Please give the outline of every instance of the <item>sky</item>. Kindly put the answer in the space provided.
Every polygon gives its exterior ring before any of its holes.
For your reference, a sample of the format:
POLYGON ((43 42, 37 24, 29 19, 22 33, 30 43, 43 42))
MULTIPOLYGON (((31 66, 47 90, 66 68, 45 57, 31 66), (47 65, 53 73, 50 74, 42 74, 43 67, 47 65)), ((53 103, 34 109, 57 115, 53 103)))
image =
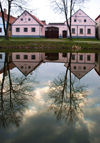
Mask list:
MULTIPOLYGON (((57 22, 64 22, 65 20, 65 18, 63 14, 55 13, 53 9, 50 5, 50 1, 52 0, 35 0, 37 1, 32 1, 31 4, 32 9, 36 9, 31 13, 34 15, 40 20, 45 20, 48 25, 48 23, 57 22)), ((99 14, 100 16, 100 0, 87 0, 89 1, 85 2, 85 4, 80 7, 79 5, 75 10, 76 11, 80 8, 91 18, 94 20, 95 20, 95 17, 96 19, 99 14)))

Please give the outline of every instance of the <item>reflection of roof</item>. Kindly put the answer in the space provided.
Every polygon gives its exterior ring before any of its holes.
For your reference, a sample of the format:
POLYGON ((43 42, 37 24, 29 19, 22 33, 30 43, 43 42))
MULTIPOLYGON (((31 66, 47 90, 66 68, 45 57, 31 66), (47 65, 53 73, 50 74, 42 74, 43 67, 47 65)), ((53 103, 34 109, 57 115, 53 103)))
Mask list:
MULTIPOLYGON (((72 69, 73 65, 72 63, 71 65, 71 70, 72 68, 71 72, 79 79, 81 79, 83 77, 95 67, 95 64, 89 64, 92 66, 90 67, 86 70, 74 70, 72 69)), ((80 65, 81 64, 75 64, 74 62, 75 67, 76 66, 80 65)), ((69 63, 66 63, 65 66, 65 67, 69 66, 67 64, 69 63)), ((86 65, 90 65, 88 64, 82 64, 85 66, 86 65)), ((82 68, 80 66, 78 67, 82 68)), ((69 69, 70 71, 70 68, 69 69)))
MULTIPOLYGON (((15 65, 13 63, 9 63, 9 70, 13 69, 14 67, 15 69, 15 65)), ((0 72, 0 74, 4 72, 4 67, 0 72)), ((7 65, 5 68, 5 73, 7 73, 7 65)))
POLYGON ((20 63, 18 62, 14 62, 14 65, 26 76, 36 69, 37 68, 42 64, 43 60, 40 61, 35 63, 31 62, 22 62, 22 63, 20 62, 23 66, 24 64, 24 63, 27 64, 31 64, 29 63, 35 64, 34 67, 27 72, 26 71, 28 70, 24 70, 24 71, 19 67, 18 67, 17 63, 20 63))
MULTIPOLYGON (((11 16, 9 18, 9 24, 11 24, 17 19, 15 17, 11 16)), ((7 20, 8 15, 5 13, 4 14, 4 18, 6 22, 7 20)), ((2 17, 2 13, 0 11, 0 17, 2 17)))
POLYGON ((99 17, 100 19, 100 15, 95 19, 96 21, 99 17))

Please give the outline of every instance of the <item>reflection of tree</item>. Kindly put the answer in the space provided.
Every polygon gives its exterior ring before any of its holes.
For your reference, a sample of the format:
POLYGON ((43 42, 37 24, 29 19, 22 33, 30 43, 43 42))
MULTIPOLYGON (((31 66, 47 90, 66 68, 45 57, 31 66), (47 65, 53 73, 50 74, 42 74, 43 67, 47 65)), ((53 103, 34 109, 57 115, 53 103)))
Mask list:
POLYGON ((30 98, 33 99, 34 95, 32 91, 33 91, 33 83, 36 83, 34 78, 33 80, 32 80, 28 78, 24 77, 16 77, 15 75, 11 75, 10 73, 9 66, 8 58, 8 54, 6 54, 5 59, 3 77, 1 83, 0 82, 1 88, 0 86, 1 90, 0 96, 1 96, 0 104, 1 102, 0 109, 0 126, 6 127, 7 126, 11 123, 14 124, 16 124, 18 127, 21 122, 23 113, 28 104, 27 103, 30 98), (4 76, 6 75, 5 70, 5 66, 7 66, 8 76, 4 76))
POLYGON ((54 110, 54 113, 57 119, 57 120, 64 119, 67 123, 71 123, 74 119, 76 117, 82 113, 82 106, 86 100, 87 94, 86 86, 79 83, 78 79, 74 78, 71 74, 71 57, 70 55, 69 65, 68 63, 68 68, 66 70, 65 76, 64 74, 60 74, 57 78, 54 79, 50 86, 50 90, 49 95, 52 100, 52 104, 51 104, 49 109, 52 110, 54 110), (68 69, 70 69, 69 74, 69 78, 67 77, 68 75, 68 69))

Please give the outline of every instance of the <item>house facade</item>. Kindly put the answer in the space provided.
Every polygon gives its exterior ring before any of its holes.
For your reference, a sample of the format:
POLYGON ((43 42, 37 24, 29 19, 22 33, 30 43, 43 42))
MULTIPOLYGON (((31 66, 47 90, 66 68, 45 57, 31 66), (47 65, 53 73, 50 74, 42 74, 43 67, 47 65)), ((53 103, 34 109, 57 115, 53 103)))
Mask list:
MULTIPOLYGON (((96 22, 91 19, 87 14, 80 9, 72 15, 72 23, 71 30, 73 39, 74 38, 95 38, 96 28, 96 22)), ((50 23, 47 25, 45 25, 45 37, 48 38, 69 38, 69 32, 68 27, 66 22, 62 23, 50 23)))
MULTIPOLYGON (((5 35, 3 26, 2 17, 0 15, 0 37, 4 37, 4 35, 5 35)), ((5 28, 7 26, 7 22, 5 20, 5 28)))
MULTIPOLYGON (((96 22, 91 19, 85 12, 80 9, 78 11, 73 14, 72 19, 72 28, 71 26, 72 34, 73 39, 74 37, 77 38, 95 38, 95 35, 96 31, 95 33, 96 26, 96 22)), ((68 32, 68 38, 69 36, 69 30, 68 32)))
POLYGON ((100 14, 95 20, 97 25, 96 26, 96 36, 99 40, 100 38, 100 14))
POLYGON ((44 22, 43 22, 39 20, 34 16, 29 13, 28 11, 24 11, 14 22, 12 25, 12 37, 33 37, 37 38, 44 37, 45 33, 44 32, 44 22))
MULTIPOLYGON (((9 19, 8 30, 8 36, 11 37, 11 31, 12 33, 11 25, 16 19, 17 18, 10 15, 9 19)), ((3 26, 2 17, 2 13, 0 11, 0 37, 6 36, 5 35, 3 26)), ((7 26, 7 17, 8 19, 7 11, 8 10, 4 9, 4 14, 5 26, 7 26)))
MULTIPOLYGON (((66 22, 62 23, 52 23, 46 24, 45 21, 41 21, 27 11, 24 11, 12 24, 12 37, 33 37, 38 38, 42 37, 47 38, 68 38, 70 37, 69 32, 69 30, 66 22)), ((85 12, 80 9, 72 15, 72 23, 71 30, 73 39, 74 38, 95 38, 96 36, 96 22, 91 19, 85 12)))

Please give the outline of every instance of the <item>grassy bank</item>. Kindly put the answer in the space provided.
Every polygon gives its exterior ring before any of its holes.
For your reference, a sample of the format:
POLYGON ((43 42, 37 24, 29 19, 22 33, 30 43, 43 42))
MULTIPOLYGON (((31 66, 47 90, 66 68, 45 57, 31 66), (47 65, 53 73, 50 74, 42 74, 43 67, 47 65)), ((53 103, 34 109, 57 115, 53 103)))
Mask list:
POLYGON ((68 39, 48 39, 42 38, 44 39, 40 38, 39 39, 35 38, 11 38, 7 41, 3 39, 5 38, 0 38, 0 51, 3 52, 22 52, 20 51, 29 52, 74 52, 72 51, 77 52, 75 51, 80 52, 78 51, 83 52, 99 52, 100 50, 100 40, 94 39, 74 39, 71 41, 68 39))

